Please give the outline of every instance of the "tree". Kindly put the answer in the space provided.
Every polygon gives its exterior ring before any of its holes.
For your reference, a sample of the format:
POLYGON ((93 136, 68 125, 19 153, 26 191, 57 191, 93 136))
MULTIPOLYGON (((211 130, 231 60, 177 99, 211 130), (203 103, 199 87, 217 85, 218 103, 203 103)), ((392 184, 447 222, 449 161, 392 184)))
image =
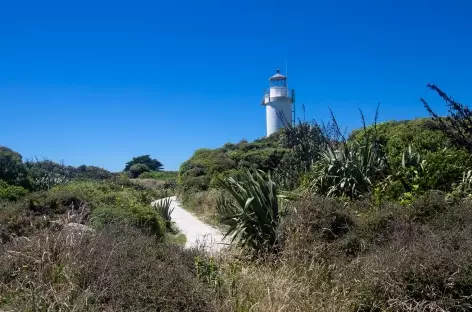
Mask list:
POLYGON ((0 180, 3 180, 9 184, 14 185, 19 185, 25 187, 29 187, 27 176, 27 170, 22 160, 22 156, 18 153, 4 146, 0 146, 0 180))
POLYGON ((450 115, 444 118, 438 116, 424 99, 420 99, 425 107, 432 117, 438 124, 440 129, 446 136, 450 138, 452 142, 460 148, 464 148, 470 152, 472 152, 472 111, 466 106, 454 100, 435 85, 428 84, 427 87, 436 92, 445 102, 448 107, 448 111, 450 115))
POLYGON ((129 171, 132 166, 136 164, 140 164, 144 165, 151 171, 159 171, 163 169, 163 164, 156 159, 152 159, 149 155, 141 155, 143 156, 134 157, 131 161, 127 162, 124 171, 129 171))

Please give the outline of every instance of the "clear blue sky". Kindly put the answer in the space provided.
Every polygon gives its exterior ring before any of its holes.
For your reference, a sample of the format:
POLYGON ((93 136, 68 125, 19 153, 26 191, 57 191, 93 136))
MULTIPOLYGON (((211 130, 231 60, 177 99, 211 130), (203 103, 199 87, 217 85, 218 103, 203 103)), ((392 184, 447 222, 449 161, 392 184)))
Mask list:
POLYGON ((408 119, 427 115, 418 98, 426 97, 440 113, 446 112, 438 97, 426 88, 426 83, 435 83, 462 102, 472 103, 471 83, 472 61, 472 2, 466 0, 440 1, 429 0, 341 1, 137 1, 16 1, 1 1, 0 10, 0 143, 20 152, 25 158, 44 157, 71 165, 90 164, 118 172, 133 155, 149 154, 163 162, 167 169, 175 169, 199 147, 219 147, 227 141, 252 140, 265 134, 265 112, 260 103, 263 90, 278 66, 283 70, 288 60, 290 87, 296 88, 298 105, 305 104, 308 118, 327 120, 330 106, 342 125, 351 129, 359 126, 358 108, 362 108, 370 121, 378 101, 381 101, 380 120, 408 119))

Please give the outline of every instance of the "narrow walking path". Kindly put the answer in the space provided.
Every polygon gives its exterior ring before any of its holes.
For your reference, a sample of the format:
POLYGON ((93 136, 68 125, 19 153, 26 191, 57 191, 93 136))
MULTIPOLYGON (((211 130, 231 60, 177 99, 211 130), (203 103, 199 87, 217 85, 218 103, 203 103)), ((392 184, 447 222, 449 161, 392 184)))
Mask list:
MULTIPOLYGON (((174 209, 171 216, 174 223, 181 233, 183 233, 187 238, 186 247, 193 247, 202 246, 209 252, 217 252, 229 244, 229 239, 223 239, 224 235, 221 231, 203 222, 191 213, 182 208, 175 196, 171 196, 172 201, 171 208, 174 209)), ((151 204, 154 205, 160 201, 159 199, 151 204)))

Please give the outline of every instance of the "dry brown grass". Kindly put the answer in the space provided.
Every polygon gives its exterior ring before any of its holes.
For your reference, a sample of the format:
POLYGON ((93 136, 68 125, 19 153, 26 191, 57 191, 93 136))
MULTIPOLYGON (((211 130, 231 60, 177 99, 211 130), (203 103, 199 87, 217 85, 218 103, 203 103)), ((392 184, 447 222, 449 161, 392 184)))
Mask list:
POLYGON ((195 278, 194 260, 195 252, 185 251, 180 246, 157 243, 154 238, 134 229, 111 227, 93 235, 84 235, 78 232, 43 230, 28 238, 17 238, 5 245, 1 245, 0 262, 0 308, 15 311, 213 311, 211 292, 195 278))
POLYGON ((262 260, 255 262, 240 260, 242 256, 226 256, 219 261, 223 283, 219 310, 225 311, 472 311, 472 204, 466 201, 452 205, 445 203, 443 194, 430 193, 408 208, 388 204, 381 208, 370 206, 367 201, 348 204, 320 198, 307 198, 296 204, 298 213, 286 219, 283 226, 284 244, 282 251, 272 260, 262 260))

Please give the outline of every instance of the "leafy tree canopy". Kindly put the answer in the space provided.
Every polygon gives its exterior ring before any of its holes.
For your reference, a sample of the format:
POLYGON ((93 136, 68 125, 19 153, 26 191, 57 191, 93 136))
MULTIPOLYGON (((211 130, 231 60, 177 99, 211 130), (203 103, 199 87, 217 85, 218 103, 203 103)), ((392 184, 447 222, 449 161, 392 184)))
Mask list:
POLYGON ((0 146, 0 180, 3 180, 9 184, 23 186, 28 187, 27 175, 27 171, 25 165, 23 164, 22 157, 20 154, 4 146, 0 146))
POLYGON ((151 171, 159 171, 163 169, 163 164, 156 159, 152 159, 149 155, 141 155, 143 156, 134 157, 131 161, 127 162, 124 171, 129 171, 132 166, 138 164, 144 165, 151 171))

